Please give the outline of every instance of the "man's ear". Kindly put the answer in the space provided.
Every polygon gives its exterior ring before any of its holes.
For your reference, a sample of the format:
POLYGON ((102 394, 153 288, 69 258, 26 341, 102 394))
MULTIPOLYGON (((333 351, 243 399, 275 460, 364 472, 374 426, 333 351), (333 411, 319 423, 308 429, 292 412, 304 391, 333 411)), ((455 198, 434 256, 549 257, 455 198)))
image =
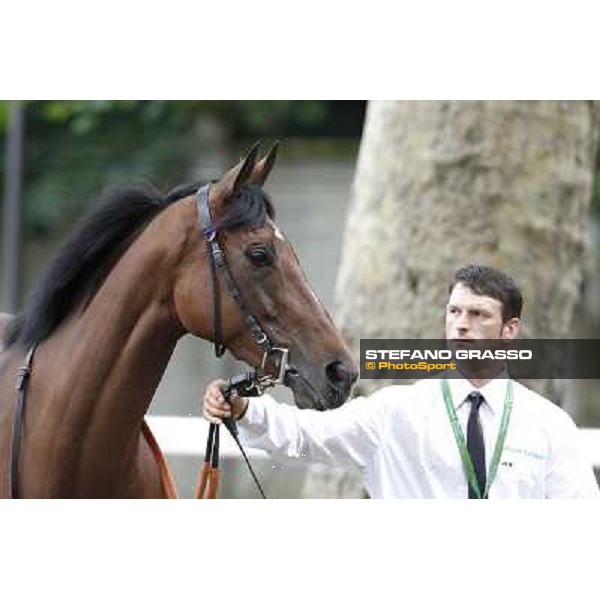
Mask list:
POLYGON ((218 191, 218 195, 224 200, 228 199, 236 195, 243 184, 247 183, 255 168, 260 146, 260 141, 253 145, 246 155, 242 158, 238 164, 224 174, 214 185, 215 191, 218 191))
POLYGON ((501 336, 502 339, 509 340, 515 339, 519 332, 521 323, 520 318, 514 317, 509 319, 502 325, 501 336))
POLYGON ((260 186, 263 186, 275 162, 277 155, 280 142, 276 141, 271 148, 265 157, 256 163, 254 168, 249 178, 249 182, 260 186))

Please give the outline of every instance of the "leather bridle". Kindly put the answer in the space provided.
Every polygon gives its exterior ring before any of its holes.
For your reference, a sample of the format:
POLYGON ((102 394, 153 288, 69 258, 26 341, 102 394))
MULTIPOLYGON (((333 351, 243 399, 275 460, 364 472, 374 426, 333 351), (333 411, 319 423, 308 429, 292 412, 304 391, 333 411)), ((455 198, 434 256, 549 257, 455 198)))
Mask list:
POLYGON ((220 291, 218 273, 221 273, 230 295, 238 306, 253 340, 263 353, 261 365, 254 370, 257 385, 268 387, 282 382, 287 368, 288 348, 274 346, 266 333, 249 310, 227 264, 226 257, 218 242, 218 227, 212 220, 209 203, 209 197, 210 183, 199 188, 196 197, 198 216, 198 222, 205 238, 211 273, 213 300, 213 336, 216 357, 222 356, 225 350, 225 345, 222 338, 220 291), (281 353, 278 378, 274 378, 266 374, 264 370, 268 357, 275 352, 281 353))
MULTIPOLYGON (((218 228, 211 216, 209 201, 210 183, 199 188, 196 197, 199 225, 205 238, 210 267, 213 298, 213 336, 216 356, 220 358, 226 349, 222 337, 220 293, 218 273, 221 273, 230 295, 238 305, 253 340, 263 353, 261 365, 250 372, 231 378, 223 394, 227 401, 235 391, 242 396, 256 396, 262 394, 266 388, 283 383, 288 367, 289 349, 273 345, 267 334, 249 310, 233 277, 217 238, 218 228), (277 352, 281 354, 277 378, 265 373, 266 362, 270 355, 277 352)), ((220 477, 219 468, 219 425, 210 423, 204 466, 197 493, 197 497, 203 497, 206 489, 210 498, 215 498, 220 477)), ((238 446, 257 487, 262 497, 266 497, 240 442, 234 417, 229 417, 222 420, 238 446)))

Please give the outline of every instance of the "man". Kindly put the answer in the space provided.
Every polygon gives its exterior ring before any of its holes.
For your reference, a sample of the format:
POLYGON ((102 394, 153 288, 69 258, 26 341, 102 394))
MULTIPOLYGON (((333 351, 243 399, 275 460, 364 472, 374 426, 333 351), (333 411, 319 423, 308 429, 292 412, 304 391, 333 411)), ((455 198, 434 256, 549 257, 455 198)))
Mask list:
MULTIPOLYGON (((242 443, 287 457, 294 457, 336 466, 351 465, 361 472, 366 489, 372 498, 588 498, 600 496, 591 465, 584 452, 577 428, 567 413, 540 395, 509 379, 505 371, 499 377, 479 379, 472 375, 458 379, 429 378, 411 385, 385 387, 367 397, 358 398, 333 411, 321 412, 279 404, 268 395, 257 398, 234 397, 229 406, 220 392, 225 382, 219 379, 208 386, 204 398, 204 416, 214 423, 231 414, 237 419, 242 443)), ((519 330, 522 305, 521 294, 511 278, 493 268, 471 265, 456 271, 446 310, 446 338, 450 340, 514 339, 519 330)))

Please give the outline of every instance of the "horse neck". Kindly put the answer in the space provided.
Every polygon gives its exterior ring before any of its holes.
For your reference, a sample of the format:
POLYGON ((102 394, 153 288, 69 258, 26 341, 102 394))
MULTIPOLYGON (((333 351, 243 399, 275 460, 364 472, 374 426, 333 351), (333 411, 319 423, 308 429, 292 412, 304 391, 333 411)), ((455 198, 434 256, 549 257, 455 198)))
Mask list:
POLYGON ((117 263, 93 299, 84 311, 71 317, 57 332, 41 345, 35 359, 32 383, 32 397, 41 396, 39 422, 47 442, 63 461, 69 460, 63 453, 73 452, 80 471, 89 470, 89 463, 103 458, 123 463, 125 456, 134 456, 138 448, 140 426, 179 337, 185 333, 172 308, 173 279, 181 251, 177 240, 168 239, 168 232, 173 232, 171 208, 156 217, 117 263), (74 432, 81 441, 81 446, 63 443, 58 450, 55 446, 62 438, 61 433, 72 438, 74 432))

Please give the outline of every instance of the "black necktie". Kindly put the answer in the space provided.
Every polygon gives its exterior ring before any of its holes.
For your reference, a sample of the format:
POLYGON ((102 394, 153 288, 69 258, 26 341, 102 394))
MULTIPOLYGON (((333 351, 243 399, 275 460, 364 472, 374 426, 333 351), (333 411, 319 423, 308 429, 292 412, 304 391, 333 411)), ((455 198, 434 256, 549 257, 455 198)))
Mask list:
MULTIPOLYGON (((467 400, 471 403, 471 407, 467 427, 467 448, 472 461, 476 477, 481 494, 484 494, 486 483, 486 471, 485 448, 481 424, 479 416, 479 409, 484 400, 484 398, 480 392, 473 391, 468 395, 467 400)), ((475 491, 469 483, 469 499, 477 499, 478 497, 475 491)))

